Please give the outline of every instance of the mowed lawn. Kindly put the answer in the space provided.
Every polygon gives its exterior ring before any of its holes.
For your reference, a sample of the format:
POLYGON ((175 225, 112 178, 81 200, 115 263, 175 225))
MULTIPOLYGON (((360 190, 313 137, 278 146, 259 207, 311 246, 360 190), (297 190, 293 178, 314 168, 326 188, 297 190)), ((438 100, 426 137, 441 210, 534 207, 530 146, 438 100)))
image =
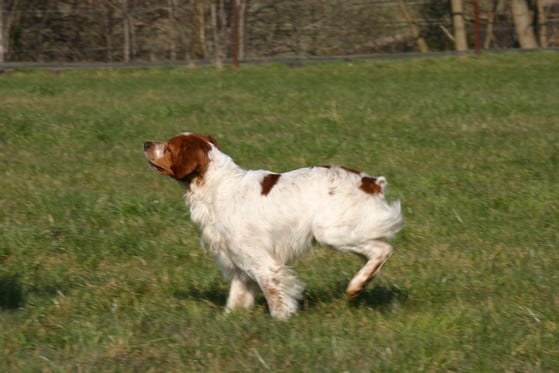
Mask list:
POLYGON ((302 64, 294 67, 279 65, 244 66, 239 69, 189 68, 118 69, 53 71, 17 70, 0 74, 0 371, 352 371, 558 371, 559 359, 559 52, 302 64), (318 247, 294 267, 307 288, 298 316, 285 323, 271 320, 262 297, 254 311, 224 316, 223 309, 229 287, 211 257, 200 248, 198 232, 190 222, 179 185, 155 174, 146 165, 142 145, 145 140, 164 140, 181 131, 209 133, 243 167, 283 171, 310 165, 340 164, 388 178, 388 200, 401 199, 407 227, 392 242, 395 253, 363 295, 351 303, 344 298, 344 288, 361 264, 359 258, 318 247))

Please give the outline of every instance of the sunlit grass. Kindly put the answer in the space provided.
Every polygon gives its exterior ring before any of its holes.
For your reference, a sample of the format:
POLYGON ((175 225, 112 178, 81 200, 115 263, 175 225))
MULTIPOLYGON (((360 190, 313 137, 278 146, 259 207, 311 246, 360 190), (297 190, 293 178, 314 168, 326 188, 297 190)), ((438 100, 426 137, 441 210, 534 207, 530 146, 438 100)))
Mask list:
POLYGON ((531 53, 425 59, 312 64, 294 68, 278 65, 243 67, 239 70, 193 69, 188 68, 50 72, 29 70, 0 75, 0 233, 0 369, 5 370, 81 370, 243 371, 247 370, 406 371, 429 370, 482 371, 551 371, 559 369, 559 277, 558 230, 559 170, 559 54, 531 53), (308 287, 300 314, 286 324, 271 320, 261 297, 254 312, 223 316, 223 308, 228 288, 213 260, 200 248, 197 230, 189 221, 178 185, 158 177, 146 167, 141 146, 146 139, 165 139, 184 130, 215 135, 222 149, 245 168, 265 168, 281 171, 309 165, 337 163, 389 178, 389 199, 401 198, 406 218, 406 228, 393 242, 395 253, 368 291, 358 301, 347 303, 342 292, 361 262, 357 259, 321 247, 296 265, 295 270, 308 287))

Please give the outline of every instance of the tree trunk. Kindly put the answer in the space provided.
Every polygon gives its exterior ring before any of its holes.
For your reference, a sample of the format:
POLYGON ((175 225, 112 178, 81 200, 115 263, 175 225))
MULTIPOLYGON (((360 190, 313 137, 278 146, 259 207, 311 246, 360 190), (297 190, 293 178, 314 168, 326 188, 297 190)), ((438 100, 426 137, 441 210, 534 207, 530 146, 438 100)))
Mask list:
POLYGON ((205 0, 191 0, 189 1, 191 17, 191 38, 190 42, 191 46, 190 51, 190 56, 193 60, 206 58, 206 46, 205 23, 204 10, 205 12, 205 0))
POLYGON ((495 16, 504 12, 507 0, 493 0, 492 8, 488 15, 487 28, 486 33, 486 37, 484 43, 484 48, 487 49, 489 48, 492 41, 497 48, 499 47, 494 32, 494 28, 495 16))
POLYGON ((213 50, 215 63, 218 68, 222 68, 221 49, 217 18, 217 4, 213 2, 210 6, 211 12, 211 27, 214 44, 213 42, 213 50))
POLYGON ((479 0, 473 0, 474 16, 474 49, 476 54, 480 53, 480 26, 479 5, 479 0))
POLYGON ((44 30, 47 23, 48 23, 50 12, 46 9, 40 11, 41 14, 42 12, 42 17, 37 28, 39 31, 37 34, 36 40, 36 44, 37 48, 35 52, 35 61, 40 62, 43 60, 43 34, 42 30, 44 30))
POLYGON ((532 19, 528 7, 526 0, 512 0, 511 3, 513 19, 520 47, 522 48, 531 49, 538 47, 532 23, 532 19))
POLYGON ((7 2, 0 0, 0 63, 5 62, 8 55, 10 43, 9 34, 10 36, 10 29, 14 18, 18 0, 14 0, 9 6, 7 2), (3 12, 6 11, 6 14, 3 12))
POLYGON ((420 52, 428 52, 429 49, 425 40, 420 34, 419 30, 416 24, 409 11, 405 0, 398 0, 399 5, 402 13, 407 22, 412 34, 416 40, 418 48, 420 52))
POLYGON ((175 0, 169 0, 168 6, 170 29, 169 33, 170 43, 169 47, 170 51, 170 59, 175 62, 177 56, 176 51, 176 37, 177 23, 175 19, 175 11, 174 13, 175 5, 175 0))
POLYGON ((128 5, 127 0, 121 0, 122 12, 123 30, 124 36, 123 57, 124 63, 130 63, 130 35, 129 26, 128 5))
POLYGON ((0 0, 0 63, 4 63, 4 49, 5 51, 4 42, 4 25, 3 18, 4 20, 3 7, 3 0, 0 0))
POLYGON ((238 29, 239 37, 239 60, 243 60, 245 51, 245 29, 246 12, 247 4, 248 0, 239 0, 239 18, 238 23, 239 31, 238 29))
POLYGON ((234 67, 239 67, 239 32, 238 34, 239 29, 238 25, 239 21, 239 7, 238 0, 232 0, 232 9, 231 32, 232 54, 232 62, 234 67))
POLYGON ((110 4, 106 4, 103 14, 102 14, 104 26, 104 35, 105 41, 106 61, 112 62, 113 58, 112 39, 112 8, 110 4))
POLYGON ((219 23, 220 33, 219 38, 221 41, 220 46, 221 48, 219 52, 222 60, 226 57, 227 53, 228 44, 227 31, 227 17, 225 9, 225 5, 224 0, 219 0, 219 23))
POLYGON ((495 37, 493 32, 494 28, 494 23, 497 4, 498 0, 493 0, 492 7, 488 14, 487 19, 487 26, 485 39, 484 44, 484 49, 489 49, 491 42, 491 41, 495 41, 495 37))
POLYGON ((464 16, 463 4, 462 0, 451 0, 451 9, 453 22, 454 32, 455 49, 460 52, 468 50, 467 42, 465 25, 464 16))
POLYGON ((544 0, 537 0, 537 15, 539 32, 539 36, 540 46, 543 48, 548 48, 547 31, 547 20, 543 3, 544 0))
POLYGON ((129 26, 130 44, 130 58, 133 59, 137 56, 137 43, 136 32, 133 13, 134 15, 134 8, 130 9, 129 7, 128 12, 128 22, 129 26))

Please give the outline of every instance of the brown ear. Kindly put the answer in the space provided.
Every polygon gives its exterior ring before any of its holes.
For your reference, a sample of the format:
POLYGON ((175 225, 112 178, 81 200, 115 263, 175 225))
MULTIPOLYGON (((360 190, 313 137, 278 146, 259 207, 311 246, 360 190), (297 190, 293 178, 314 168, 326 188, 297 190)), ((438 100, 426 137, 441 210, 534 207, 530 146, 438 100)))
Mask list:
POLYGON ((182 135, 174 138, 169 141, 168 146, 172 154, 172 159, 171 170, 175 179, 180 180, 185 180, 190 181, 198 177, 202 177, 207 169, 209 162, 208 153, 211 149, 211 145, 202 136, 194 135, 182 135))
POLYGON ((209 135, 198 135, 203 138, 207 141, 213 144, 214 146, 219 147, 217 143, 217 142, 213 136, 209 135))

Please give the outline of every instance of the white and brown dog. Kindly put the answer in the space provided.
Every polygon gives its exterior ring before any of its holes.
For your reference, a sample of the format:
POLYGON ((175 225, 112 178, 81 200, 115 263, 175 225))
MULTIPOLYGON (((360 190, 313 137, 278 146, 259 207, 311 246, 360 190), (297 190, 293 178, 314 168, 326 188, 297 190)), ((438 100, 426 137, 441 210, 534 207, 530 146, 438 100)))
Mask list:
POLYGON ((317 166, 281 173, 259 170, 243 170, 228 156, 220 151, 213 137, 183 132, 166 142, 145 142, 144 151, 150 166, 157 172, 177 180, 186 189, 185 200, 190 207, 191 220, 200 227, 202 243, 214 256, 224 273, 232 281, 226 309, 230 310, 253 307, 256 292, 261 289, 267 301, 271 315, 278 319, 287 319, 296 312, 303 288, 288 266, 309 249, 313 241, 342 251, 356 253, 367 261, 347 286, 346 294, 351 298, 356 297, 374 277, 391 254, 392 246, 378 239, 391 237, 403 227, 403 221, 399 201, 389 204, 383 196, 387 183, 384 177, 375 177, 347 168, 335 166, 317 166))

